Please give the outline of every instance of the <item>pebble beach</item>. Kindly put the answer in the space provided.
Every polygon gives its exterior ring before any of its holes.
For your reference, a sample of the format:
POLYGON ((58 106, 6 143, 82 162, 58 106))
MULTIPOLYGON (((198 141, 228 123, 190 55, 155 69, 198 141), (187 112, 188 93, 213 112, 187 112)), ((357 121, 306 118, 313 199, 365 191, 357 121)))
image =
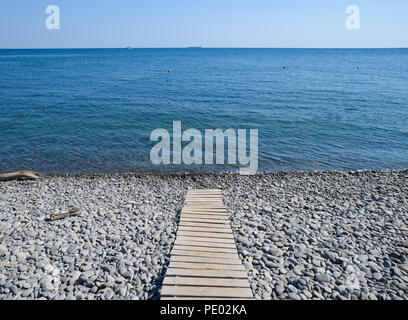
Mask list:
POLYGON ((130 299, 136 300, 159 299, 161 286, 177 231, 178 219, 187 189, 214 188, 223 190, 223 198, 231 220, 231 224, 240 257, 248 273, 251 288, 256 299, 267 299, 404 300, 408 299, 408 170, 402 171, 362 171, 280 172, 250 176, 231 174, 194 174, 172 175, 147 174, 85 175, 50 175, 34 181, 13 181, 0 183, 0 299, 67 299, 71 300, 130 299), (53 221, 49 220, 51 213, 73 207, 80 209, 79 215, 53 221))

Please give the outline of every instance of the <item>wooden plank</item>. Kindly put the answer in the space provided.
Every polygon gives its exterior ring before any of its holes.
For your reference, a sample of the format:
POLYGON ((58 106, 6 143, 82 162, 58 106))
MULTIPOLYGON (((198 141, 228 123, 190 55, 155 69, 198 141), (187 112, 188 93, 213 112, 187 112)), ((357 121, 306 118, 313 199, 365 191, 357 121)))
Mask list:
POLYGON ((215 197, 186 197, 185 199, 185 203, 198 202, 203 202, 207 205, 217 204, 218 205, 223 205, 223 201, 221 198, 215 197))
POLYGON ((186 203, 182 210, 191 210, 200 211, 207 210, 223 212, 227 212, 227 208, 225 206, 221 205, 211 204, 211 205, 207 203, 208 204, 199 204, 189 203, 191 204, 186 203))
POLYGON ((207 193, 205 194, 213 193, 217 193, 222 194, 223 192, 222 190, 218 189, 188 189, 187 192, 187 194, 196 193, 207 193))
POLYGON ((202 192, 204 191, 199 191, 189 192, 189 190, 186 194, 186 196, 192 196, 209 195, 214 195, 222 197, 222 192, 218 191, 208 191, 202 192))
MULTIPOLYGON (((213 207, 216 208, 225 209, 226 207, 222 201, 220 200, 210 200, 212 201, 201 200, 201 201, 197 199, 191 199, 192 202, 206 202, 200 205, 207 207, 215 206, 213 207)), ((192 203, 188 203, 191 201, 189 200, 188 200, 184 202, 184 205, 190 207, 198 207, 199 205, 192 203)))
POLYGON ((177 235, 183 236, 196 237, 218 238, 225 239, 234 239, 234 238, 230 232, 223 232, 203 231, 199 231, 195 230, 195 231, 184 230, 179 228, 177 232, 177 235))
POLYGON ((203 227, 189 226, 185 226, 181 225, 183 226, 179 226, 178 231, 197 232, 201 232, 220 233, 226 233, 231 234, 231 232, 230 228, 227 227, 223 228, 215 228, 203 227))
POLYGON ((203 224, 201 225, 207 227, 210 225, 215 228, 217 227, 220 228, 226 228, 230 227, 230 225, 228 221, 216 220, 209 221, 205 219, 193 218, 180 218, 180 224, 186 225, 184 224, 189 223, 203 224))
POLYGON ((198 222, 207 223, 220 224, 229 225, 229 220, 225 219, 221 220, 213 219, 197 218, 187 217, 181 216, 180 221, 183 222, 198 222))
POLYGON ((191 195, 193 194, 190 194, 186 195, 185 199, 212 199, 222 201, 222 196, 219 194, 197 194, 191 195))
POLYGON ((186 197, 191 196, 199 196, 197 197, 204 196, 216 196, 220 198, 222 198, 222 193, 218 192, 205 192, 207 193, 202 192, 188 193, 187 191, 186 196, 186 197))
POLYGON ((218 193, 198 193, 190 194, 192 193, 187 193, 186 196, 186 198, 191 197, 195 197, 199 198, 204 197, 217 197, 218 199, 222 199, 222 194, 218 193))
POLYGON ((227 218, 229 217, 222 217, 216 218, 218 216, 213 216, 214 218, 209 218, 203 217, 200 215, 191 215, 181 214, 180 216, 180 220, 187 220, 185 221, 192 220, 198 220, 198 222, 209 223, 221 223, 228 224, 229 226, 230 220, 227 218))
POLYGON ((191 190, 187 190, 187 195, 192 194, 218 194, 222 196, 222 191, 218 189, 189 189, 191 190))
POLYGON ((230 220, 229 220, 227 216, 209 215, 199 214, 183 214, 182 216, 181 214, 181 219, 198 219, 205 220, 211 223, 214 221, 220 221, 225 223, 229 223, 230 220))
POLYGON ((223 202, 222 197, 217 195, 215 196, 205 196, 207 195, 193 196, 190 195, 185 197, 185 202, 188 202, 190 200, 199 200, 197 201, 203 200, 201 201, 207 200, 212 201, 223 202))
POLYGON ((223 200, 220 198, 201 198, 195 197, 197 198, 187 197, 184 202, 186 206, 197 206, 199 205, 193 203, 196 202, 200 202, 205 206, 213 206, 221 208, 225 208, 225 206, 223 200))
POLYGON ((196 211, 200 212, 205 211, 219 212, 226 213, 227 211, 227 209, 223 207, 208 206, 204 206, 200 205, 200 206, 193 205, 189 205, 183 207, 182 211, 196 211))
POLYGON ((190 231, 186 231, 178 229, 177 236, 181 236, 200 237, 214 238, 227 239, 234 239, 231 233, 220 233, 210 232, 190 231))
POLYGON ((192 269, 197 270, 221 270, 225 271, 226 270, 245 271, 245 269, 242 264, 240 265, 229 265, 221 264, 201 263, 179 262, 170 262, 169 267, 172 268, 192 269))
POLYGON ((210 198, 200 197, 202 198, 197 197, 193 198, 192 197, 188 197, 185 199, 185 203, 187 204, 191 204, 193 202, 201 202, 205 204, 206 205, 222 205, 224 204, 222 199, 218 198, 210 198))
POLYGON ((214 199, 222 201, 222 195, 218 194, 187 194, 185 198, 186 199, 214 199))
POLYGON ((218 198, 222 199, 222 193, 217 192, 213 192, 203 193, 204 192, 199 193, 195 192, 197 193, 188 193, 187 192, 186 197, 190 197, 194 196, 199 197, 220 197, 218 198))
POLYGON ((189 211, 187 210, 196 211, 207 211, 205 210, 216 212, 227 212, 227 209, 223 206, 197 205, 185 205, 182 210, 183 211, 189 211))
POLYGON ((176 296, 180 297, 187 296, 193 296, 226 297, 252 298, 252 291, 248 288, 235 288, 213 287, 204 287, 182 286, 170 286, 164 285, 161 291, 161 296, 176 296))
POLYGON ((182 216, 186 214, 189 215, 193 214, 204 215, 221 216, 225 217, 229 217, 229 215, 225 210, 224 212, 220 211, 207 210, 201 209, 203 210, 182 210, 180 211, 180 215, 182 216))
POLYGON ((218 207, 222 207, 223 206, 223 202, 221 200, 209 199, 200 199, 196 198, 198 199, 186 199, 185 202, 188 205, 196 205, 199 203, 207 206, 211 206, 214 205, 218 207))
POLYGON ((195 200, 202 201, 207 200, 212 201, 223 202, 222 197, 217 195, 213 196, 202 195, 198 196, 192 196, 190 195, 185 197, 185 202, 189 202, 191 200, 195 200))
POLYGON ((192 210, 184 209, 180 211, 182 212, 180 213, 185 214, 204 214, 211 215, 228 217, 228 215, 227 211, 223 211, 205 210, 192 210))
POLYGON ((210 205, 215 204, 223 206, 224 205, 223 201, 221 197, 191 197, 191 196, 185 198, 185 203, 188 204, 191 202, 205 202, 206 205, 210 205))
POLYGON ((196 206, 201 205, 207 207, 221 208, 225 207, 223 202, 220 200, 214 200, 196 199, 186 199, 185 201, 186 205, 191 206, 196 206))
POLYGON ((186 197, 198 197, 196 198, 205 197, 217 197, 218 199, 222 199, 222 194, 220 193, 188 193, 187 192, 186 197))
POLYGON ((187 197, 186 196, 185 201, 186 204, 192 202, 205 202, 208 204, 212 204, 223 205, 223 201, 221 198, 217 197, 187 197))
POLYGON ((171 254, 170 262, 182 262, 203 263, 219 264, 226 265, 241 265, 242 267, 242 263, 240 259, 236 258, 230 259, 215 257, 207 257, 191 256, 179 255, 175 255, 171 254))
POLYGON ((181 214, 200 215, 204 214, 207 215, 217 216, 228 217, 228 216, 227 212, 221 212, 206 210, 208 211, 199 211, 187 210, 183 210, 182 209, 181 214))
POLYGON ((224 248, 204 247, 200 246, 188 245, 179 244, 175 244, 173 248, 173 250, 179 250, 196 251, 201 252, 220 253, 225 253, 230 254, 232 253, 237 254, 237 250, 236 249, 224 248))
POLYGON ((174 285, 181 286, 185 285, 190 286, 206 286, 227 287, 236 287, 249 288, 249 282, 245 279, 238 279, 216 278, 208 278, 186 277, 166 277, 163 281, 163 285, 174 285))
POLYGON ((190 195, 185 197, 185 202, 194 201, 203 201, 207 200, 210 201, 214 201, 223 203, 222 197, 217 195, 213 196, 199 195, 201 196, 192 196, 190 195))
POLYGON ((180 226, 186 226, 205 227, 216 228, 221 229, 230 228, 230 226, 229 222, 221 221, 213 221, 209 222, 208 220, 202 219, 185 218, 185 219, 180 218, 180 226))
POLYGON ((207 218, 208 216, 199 215, 189 214, 185 214, 180 217, 180 220, 199 219, 205 223, 222 223, 229 224, 229 220, 227 217, 215 216, 209 216, 213 218, 207 218))
POLYGON ((185 201, 186 205, 191 206, 198 206, 198 204, 208 207, 214 206, 216 208, 221 208, 225 207, 222 201, 220 200, 199 199, 186 199, 185 201))
POLYGON ((213 220, 229 222, 229 220, 227 216, 225 215, 221 216, 215 215, 208 215, 202 214, 198 215, 194 214, 187 214, 185 213, 180 216, 185 219, 189 218, 196 219, 204 219, 209 221, 210 222, 215 221, 213 220))
POLYGON ((235 242, 232 237, 228 239, 222 238, 200 237, 189 236, 179 235, 177 234, 177 239, 181 241, 188 241, 203 242, 207 242, 215 244, 220 244, 218 243, 226 244, 230 244, 234 246, 235 249, 235 242))
POLYGON ((235 259, 239 259, 239 257, 237 253, 232 253, 214 252, 187 250, 179 249, 174 247, 171 253, 171 256, 175 255, 175 256, 179 255, 183 256, 202 257, 212 257, 216 258, 235 259))
POLYGON ((180 221, 179 226, 182 227, 192 227, 217 229, 218 230, 229 229, 229 232, 231 232, 230 225, 229 223, 221 224, 217 224, 201 222, 196 222, 180 221))
POLYGON ((220 209, 221 209, 222 211, 223 207, 221 203, 212 203, 211 205, 206 201, 192 201, 190 202, 185 202, 190 206, 194 206, 199 207, 197 206, 202 206, 203 209, 207 208, 220 209))
POLYGON ((198 241, 180 240, 176 238, 175 244, 182 245, 186 245, 206 247, 213 248, 224 248, 235 249, 236 251, 236 248, 234 244, 224 243, 204 242, 198 241))
POLYGON ((189 276, 198 277, 221 278, 230 278, 247 279, 247 275, 246 272, 231 270, 215 270, 217 269, 209 270, 199 270, 191 269, 173 268, 169 268, 166 272, 166 276, 189 276))
POLYGON ((202 214, 207 215, 205 214, 214 215, 222 215, 226 217, 228 217, 229 216, 227 212, 228 211, 215 210, 209 209, 205 209, 203 208, 199 210, 197 209, 192 210, 190 209, 183 209, 180 211, 181 215, 184 214, 202 214))
POLYGON ((210 206, 201 206, 201 204, 198 208, 198 206, 187 206, 183 207, 182 211, 198 211, 196 212, 209 211, 214 212, 227 213, 227 212, 226 208, 210 206))
MULTIPOLYGON (((253 300, 253 298, 230 298, 224 297, 220 298, 216 297, 184 297, 183 295, 182 300, 203 300, 207 301, 220 300, 253 300)), ((180 300, 180 298, 168 296, 164 297, 163 296, 162 300, 180 300)))

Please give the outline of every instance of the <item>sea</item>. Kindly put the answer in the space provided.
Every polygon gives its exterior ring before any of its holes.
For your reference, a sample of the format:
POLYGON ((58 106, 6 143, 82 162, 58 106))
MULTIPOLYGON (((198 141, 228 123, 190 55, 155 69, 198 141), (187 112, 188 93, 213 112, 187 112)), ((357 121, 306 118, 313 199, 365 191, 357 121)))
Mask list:
POLYGON ((48 174, 75 173, 182 172, 236 172, 241 165, 228 163, 215 165, 153 164, 150 158, 151 149, 157 142, 151 141, 150 136, 155 129, 166 129, 171 135, 174 121, 181 121, 183 131, 192 128, 204 133, 206 129, 235 129, 258 129, 258 172, 333 170, 392 169, 408 169, 408 49, 226 49, 196 48, 174 49, 128 49, 113 49, 0 50, 0 173, 26 169, 48 174))

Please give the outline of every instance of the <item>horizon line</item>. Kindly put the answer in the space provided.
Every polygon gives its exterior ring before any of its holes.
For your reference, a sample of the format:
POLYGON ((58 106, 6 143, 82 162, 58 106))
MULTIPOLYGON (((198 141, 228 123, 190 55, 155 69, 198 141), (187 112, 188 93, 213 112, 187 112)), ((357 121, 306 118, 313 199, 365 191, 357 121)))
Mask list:
MULTIPOLYGON (((408 46, 394 47, 210 47, 194 46, 172 47, 130 47, 132 49, 193 49, 336 49, 346 49, 350 50, 357 49, 355 50, 370 49, 408 49, 408 46)), ((96 49, 127 49, 128 47, 60 47, 56 48, 51 47, 33 48, 28 48, 0 48, 0 50, 70 50, 78 50, 82 49, 87 50, 96 49)))

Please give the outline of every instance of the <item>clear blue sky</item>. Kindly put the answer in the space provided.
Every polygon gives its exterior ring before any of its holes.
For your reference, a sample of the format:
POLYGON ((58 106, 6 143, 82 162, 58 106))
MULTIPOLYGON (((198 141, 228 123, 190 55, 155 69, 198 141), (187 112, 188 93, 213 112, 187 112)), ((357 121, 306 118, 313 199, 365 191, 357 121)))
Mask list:
POLYGON ((137 47, 181 47, 192 46, 215 47, 380 47, 408 47, 408 0, 225 0, 0 0, 0 48, 103 48, 132 46, 137 47), (53 4, 58 5, 61 11, 61 29, 57 31, 47 30, 45 26, 45 7, 53 4), (345 29, 345 8, 352 4, 359 5, 361 12, 361 29, 352 31, 345 29))

